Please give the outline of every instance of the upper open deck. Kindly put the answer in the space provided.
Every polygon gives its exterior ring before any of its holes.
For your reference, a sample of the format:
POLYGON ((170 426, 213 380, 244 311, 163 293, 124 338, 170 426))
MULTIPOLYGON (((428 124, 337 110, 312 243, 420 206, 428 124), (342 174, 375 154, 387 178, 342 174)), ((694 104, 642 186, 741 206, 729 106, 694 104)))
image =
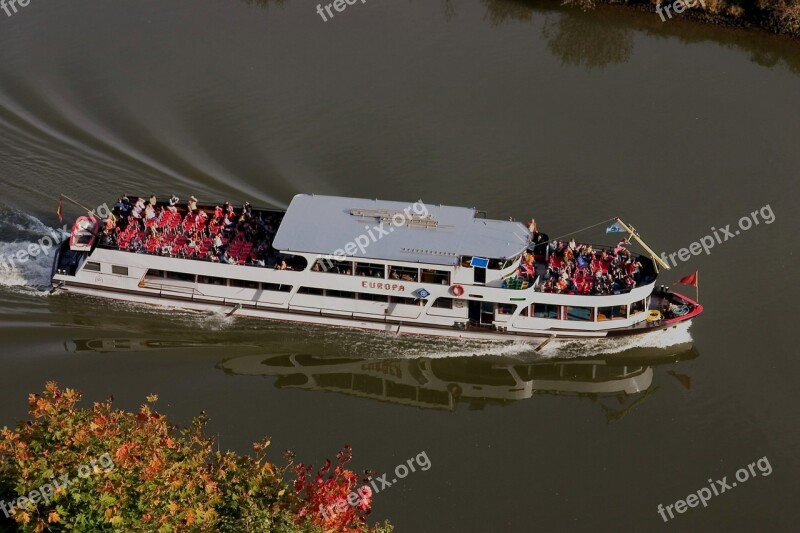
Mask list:
POLYGON ((246 204, 235 207, 227 203, 217 205, 196 203, 190 206, 187 202, 171 205, 167 202, 157 201, 151 207, 145 202, 145 209, 135 210, 136 202, 118 202, 113 209, 114 221, 104 220, 98 246, 132 252, 253 266, 273 266, 279 254, 271 245, 285 212, 277 209, 256 209, 246 204))

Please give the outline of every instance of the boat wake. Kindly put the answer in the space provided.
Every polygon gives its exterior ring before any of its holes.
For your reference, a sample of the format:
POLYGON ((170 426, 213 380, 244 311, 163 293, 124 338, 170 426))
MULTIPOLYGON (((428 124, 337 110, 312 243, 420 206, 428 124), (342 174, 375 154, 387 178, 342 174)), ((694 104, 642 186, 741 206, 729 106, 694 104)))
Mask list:
POLYGON ((59 234, 57 229, 49 226, 33 215, 0 205, 0 287, 22 288, 27 290, 48 294, 45 289, 49 288, 53 254, 53 250, 48 250, 46 254, 41 252, 37 241, 46 236, 52 237, 59 234), (37 256, 28 256, 28 250, 37 250, 37 256))
POLYGON ((545 346, 539 353, 541 357, 547 359, 552 358, 565 359, 581 357, 594 357, 612 355, 637 350, 655 352, 660 349, 666 350, 677 345, 691 344, 693 340, 689 331, 691 322, 682 322, 673 328, 640 335, 591 340, 576 340, 555 341, 545 346))

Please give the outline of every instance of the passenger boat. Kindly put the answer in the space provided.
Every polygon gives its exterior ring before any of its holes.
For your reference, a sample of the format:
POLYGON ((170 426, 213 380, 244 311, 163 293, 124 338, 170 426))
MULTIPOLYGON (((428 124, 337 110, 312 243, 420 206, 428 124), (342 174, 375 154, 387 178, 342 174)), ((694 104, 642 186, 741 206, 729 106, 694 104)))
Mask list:
POLYGON ((623 242, 614 247, 577 247, 579 253, 591 252, 578 270, 585 279, 552 282, 559 253, 574 255, 518 222, 487 219, 484 213, 472 208, 303 194, 295 196, 286 210, 224 205, 152 201, 148 214, 131 215, 124 201, 115 206, 116 217, 106 219, 93 212, 76 222, 71 239, 61 244, 53 263, 52 290, 204 312, 357 328, 399 334, 414 334, 488 340, 591 338, 644 334, 673 327, 702 313, 699 303, 656 284, 659 265, 668 268, 628 225, 618 219, 613 224, 626 232, 650 254, 631 254, 623 242), (585 262, 598 257, 597 280, 606 279, 601 257, 625 258, 637 267, 634 276, 626 276, 627 285, 593 286, 594 269, 585 262))

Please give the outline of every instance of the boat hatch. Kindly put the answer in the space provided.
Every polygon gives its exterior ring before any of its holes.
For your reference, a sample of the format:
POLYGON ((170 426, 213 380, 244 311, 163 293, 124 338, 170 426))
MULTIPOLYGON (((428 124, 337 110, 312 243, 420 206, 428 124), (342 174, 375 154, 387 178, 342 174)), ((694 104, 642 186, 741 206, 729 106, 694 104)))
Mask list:
POLYGON ((77 219, 72 229, 70 237, 70 249, 74 251, 90 251, 97 236, 99 226, 99 222, 95 217, 83 216, 77 219))

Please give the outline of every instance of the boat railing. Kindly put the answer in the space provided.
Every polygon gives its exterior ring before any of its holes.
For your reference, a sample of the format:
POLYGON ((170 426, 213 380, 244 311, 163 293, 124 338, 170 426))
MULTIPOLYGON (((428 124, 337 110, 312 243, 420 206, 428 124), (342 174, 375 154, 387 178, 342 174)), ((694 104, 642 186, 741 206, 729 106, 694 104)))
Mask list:
POLYGON ((155 290, 158 290, 160 295, 165 292, 184 294, 194 297, 194 295, 207 296, 194 287, 189 287, 183 286, 149 282, 151 281, 142 280, 139 284, 140 288, 155 290))

